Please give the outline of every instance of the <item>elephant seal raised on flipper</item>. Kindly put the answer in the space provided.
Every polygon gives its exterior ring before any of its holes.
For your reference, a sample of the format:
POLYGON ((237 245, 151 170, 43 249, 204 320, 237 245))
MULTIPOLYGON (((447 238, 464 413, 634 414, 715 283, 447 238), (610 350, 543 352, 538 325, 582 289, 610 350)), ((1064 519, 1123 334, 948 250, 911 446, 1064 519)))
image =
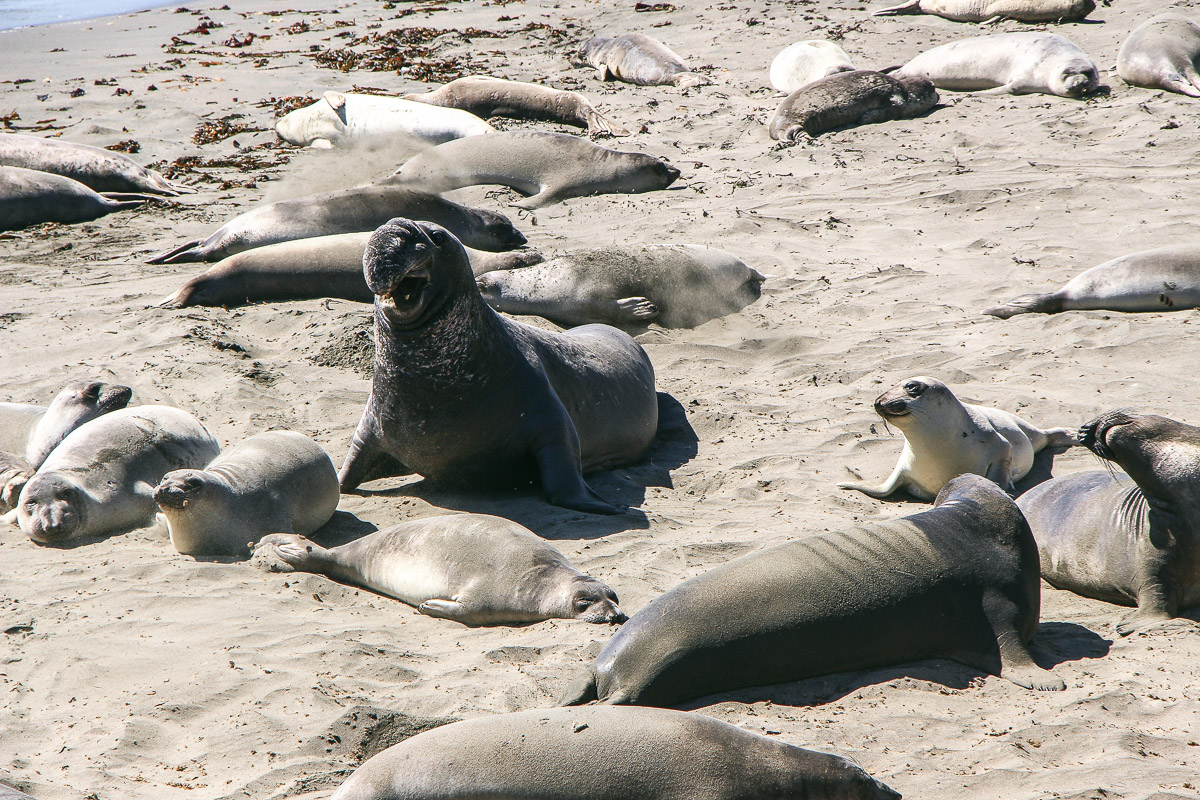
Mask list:
POLYGON ((1117 62, 1118 75, 1130 85, 1147 88, 1158 88, 1200 98, 1200 75, 1197 71, 1197 65, 1200 61, 1200 25, 1188 18, 1177 14, 1160 14, 1143 23, 1133 30, 1120 49, 1117 62))
POLYGON ((634 33, 611 38, 595 37, 582 43, 570 59, 573 66, 589 66, 595 68, 601 81, 606 81, 611 78, 638 85, 672 85, 683 89, 713 83, 707 76, 691 71, 681 57, 660 41, 642 34, 634 33))
POLYGON ((931 14, 955 21, 968 22, 985 22, 998 19, 1010 19, 1026 22, 1051 22, 1076 21, 1084 18, 1096 8, 1095 0, 907 0, 903 4, 875 11, 873 15, 931 14))
POLYGON ((338 476, 344 492, 377 475, 417 473, 435 480, 474 486, 511 486, 539 480, 550 503, 592 513, 616 513, 620 510, 598 497, 582 479, 582 472, 634 463, 646 453, 657 429, 658 410, 653 368, 644 350, 629 335, 605 325, 591 325, 556 334, 506 319, 488 307, 480 295, 463 249, 450 233, 435 224, 396 219, 377 230, 368 244, 363 266, 368 285, 375 294, 375 368, 370 398, 338 476))
POLYGON ((1037 629, 1040 605, 1037 547, 1017 506, 994 484, 976 475, 962 475, 944 486, 932 510, 895 520, 861 525, 837 532, 813 535, 736 559, 682 583, 637 612, 612 637, 589 668, 565 691, 564 705, 598 700, 608 704, 670 705, 724 691, 933 658, 951 659, 1035 690, 1061 690, 1065 682, 1035 664, 1026 647, 1037 629))
POLYGON ((1117 463, 1129 476, 1101 470, 1057 477, 1033 487, 1017 501, 1028 520, 1039 548, 1042 576, 1050 585, 1089 597, 1137 608, 1115 625, 1118 635, 1127 635, 1177 616, 1180 610, 1200 605, 1200 429, 1161 416, 1143 415, 1120 409, 1103 414, 1080 427, 1079 442, 1102 458, 1117 463))
POLYGON ((172 184, 156 171, 143 168, 124 155, 101 148, 49 138, 11 133, 0 133, 0 165, 17 167, 59 175, 79 182, 96 192, 147 194, 175 196, 185 192, 195 192, 193 188, 172 184))
POLYGON ((939 97, 931 82, 921 78, 897 78, 870 70, 854 70, 835 73, 803 86, 786 97, 779 105, 769 125, 769 135, 776 140, 793 141, 849 126, 877 123, 922 115, 938 103, 939 97))
POLYGON ((323 149, 380 143, 394 145, 398 141, 429 147, 460 138, 491 133, 495 130, 485 121, 474 114, 452 108, 439 108, 394 97, 326 91, 321 99, 308 106, 291 111, 277 120, 274 127, 278 137, 291 144, 323 149))
POLYGON ((81 183, 70 178, 15 166, 0 166, 0 231, 14 230, 45 222, 72 223, 90 221, 115 211, 135 208, 152 199, 150 195, 127 193, 97 193, 81 183))

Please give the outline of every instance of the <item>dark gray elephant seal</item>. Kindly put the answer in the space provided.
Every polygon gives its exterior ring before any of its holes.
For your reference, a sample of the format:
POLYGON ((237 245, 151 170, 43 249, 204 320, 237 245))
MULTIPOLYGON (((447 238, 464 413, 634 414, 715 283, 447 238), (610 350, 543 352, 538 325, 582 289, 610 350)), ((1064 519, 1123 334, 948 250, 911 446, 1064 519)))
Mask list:
POLYGON ((619 608, 617 596, 607 585, 578 571, 557 549, 519 524, 497 517, 478 514, 453 514, 408 521, 376 532, 339 547, 325 549, 301 536, 281 534, 266 536, 255 550, 256 555, 269 551, 297 570, 322 574, 396 598, 417 608, 420 613, 473 626, 521 624, 554 618, 575 619, 593 623, 623 622, 626 618, 619 608))
POLYGON ((842 757, 803 749, 696 713, 646 708, 598 707, 538 710, 485 716, 446 725, 418 734, 368 759, 333 794, 330 800, 382 800, 444 798, 553 798, 557 800, 680 800, 745 800, 750 797, 783 800, 899 800, 900 795, 842 757))
POLYGON ((1026 22, 1051 22, 1074 21, 1083 19, 1096 8, 1095 0, 907 0, 899 5, 875 11, 874 15, 931 14, 955 21, 968 22, 986 22, 1002 19, 1010 19, 1026 22))
POLYGON ((115 211, 136 208, 152 198, 145 195, 121 193, 97 193, 78 181, 54 174, 12 166, 0 166, 0 231, 14 230, 46 222, 72 223, 90 221, 115 211))
POLYGON ((913 117, 926 113, 937 104, 939 97, 932 84, 923 78, 897 79, 879 72, 867 70, 855 70, 836 73, 817 80, 795 91, 782 101, 769 125, 769 135, 775 140, 794 141, 806 135, 810 137, 841 128, 913 117))
POLYGON ((150 264, 217 261, 246 250, 286 241, 320 236, 371 231, 398 215, 433 222, 449 229, 468 246, 491 251, 505 250, 525 245, 526 239, 505 216, 490 211, 463 206, 443 198, 423 187, 372 184, 261 205, 231 220, 205 239, 191 241, 148 260, 150 264))
POLYGON ((1042 576, 1050 585, 1089 597, 1137 608, 1116 625, 1117 634, 1126 635, 1177 616, 1180 610, 1200 605, 1200 429, 1161 416, 1141 415, 1122 409, 1103 414, 1080 427, 1080 442, 1101 457, 1118 464, 1129 476, 1103 471, 1070 474, 1043 482, 1022 495, 1017 502, 1030 524, 1040 552, 1042 576))
POLYGON ((1158 88, 1200 98, 1200 75, 1197 71, 1197 65, 1200 61, 1200 25, 1188 18, 1177 14, 1160 14, 1143 23, 1133 30, 1120 49, 1117 62, 1118 75, 1130 85, 1147 88, 1158 88))
POLYGON ((535 84, 507 80, 486 76, 470 76, 457 79, 431 92, 403 95, 406 100, 465 110, 482 118, 503 117, 526 120, 545 121, 586 128, 590 136, 602 135, 623 136, 630 135, 630 131, 599 114, 584 96, 576 92, 565 91, 535 84))
POLYGON ((982 313, 1004 319, 1027 313, 1057 313, 1070 310, 1106 310, 1132 312, 1170 311, 1200 307, 1200 245, 1183 245, 1162 248, 1125 255, 1086 270, 1053 293, 1020 295, 1001 305, 986 309, 982 313))
POLYGON ((436 480, 469 485, 511 486, 539 479, 550 503, 592 513, 616 513, 620 510, 601 499, 585 483, 580 473, 637 462, 646 452, 656 432, 658 410, 653 368, 644 350, 627 334, 604 325, 586 326, 557 334, 505 319, 488 307, 480 296, 462 247, 443 227, 396 218, 376 231, 368 244, 363 266, 367 282, 375 295, 375 369, 371 394, 338 477, 345 492, 376 475, 417 473, 436 480))
POLYGON ((509 131, 449 142, 419 153, 403 164, 386 182, 395 186, 406 185, 426 191, 441 193, 468 186, 491 184, 506 185, 529 197, 511 204, 521 208, 534 209, 575 197, 612 193, 638 193, 666 189, 680 176, 679 170, 656 157, 641 153, 611 150, 576 136, 540 131, 509 131))
POLYGON ((994 484, 976 475, 962 475, 944 486, 932 510, 897 520, 856 526, 840 532, 814 535, 745 556, 682 583, 640 610, 613 636, 584 675, 568 688, 563 704, 577 704, 597 699, 608 704, 670 705, 722 691, 932 658, 947 658, 998 675, 1027 688, 1053 691, 1065 688, 1064 682, 1036 665, 1025 647, 1037 629, 1040 601, 1036 545, 1017 506, 994 484))
POLYGON ((635 33, 612 38, 595 37, 582 43, 570 60, 573 66, 596 68, 600 81, 614 79, 638 85, 672 85, 684 89, 712 83, 705 75, 691 71, 678 55, 659 40, 642 34, 635 33))
POLYGON ((602 322, 619 327, 638 327, 654 321, 671 328, 689 328, 737 311, 758 299, 764 276, 727 252, 695 245, 618 246, 574 251, 535 266, 509 271, 488 273, 476 279, 481 295, 492 308, 506 313, 539 315, 566 327, 602 322))
POLYGON ((54 139, 10 133, 0 134, 0 165, 18 167, 55 174, 75 180, 97 192, 135 193, 175 196, 185 192, 195 192, 192 188, 172 184, 159 173, 142 167, 124 155, 97 147, 54 139))
POLYGON ((198 556, 248 556, 251 547, 265 535, 279 532, 309 535, 329 521, 337 507, 340 495, 336 472, 328 455, 318 444, 299 432, 276 430, 256 434, 220 454, 202 469, 185 469, 166 472, 152 494, 166 522, 172 545, 180 554, 198 556))
MULTIPOLYGON (((220 261, 159 303, 163 307, 217 306, 233 307, 255 302, 274 302, 326 298, 339 298, 357 302, 374 303, 374 295, 367 286, 363 274, 363 255, 372 231, 307 238, 260 247, 238 253, 220 261)), ((473 273, 478 276, 494 270, 505 270, 537 264, 543 260, 541 253, 525 248, 499 253, 464 248, 468 255, 473 273)))

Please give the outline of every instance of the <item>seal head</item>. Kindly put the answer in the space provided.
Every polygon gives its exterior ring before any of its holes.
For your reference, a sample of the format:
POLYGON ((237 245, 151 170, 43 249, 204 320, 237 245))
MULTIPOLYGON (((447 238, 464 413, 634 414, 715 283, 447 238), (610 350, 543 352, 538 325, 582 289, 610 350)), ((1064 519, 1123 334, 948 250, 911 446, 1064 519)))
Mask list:
POLYGON ((23 488, 18 504, 18 517, 21 526, 36 543, 51 544, 71 539, 86 523, 85 504, 80 496, 80 489, 58 474, 35 475, 23 488))
POLYGON ((364 277, 369 288, 376 296, 376 304, 393 330, 419 329, 425 326, 445 308, 449 299, 474 290, 474 277, 467 255, 459 242, 445 229, 433 223, 420 224, 404 218, 395 218, 379 228, 369 239, 364 255, 364 277))
POLYGON ((179 470, 167 474, 154 490, 153 496, 156 503, 165 511, 169 509, 180 511, 201 500, 204 495, 207 483, 204 479, 204 474, 199 470, 179 470))
POLYGON ((588 576, 578 576, 567 591, 571 612, 562 616, 592 623, 608 623, 621 624, 629 618, 620 610, 616 593, 605 584, 588 576))

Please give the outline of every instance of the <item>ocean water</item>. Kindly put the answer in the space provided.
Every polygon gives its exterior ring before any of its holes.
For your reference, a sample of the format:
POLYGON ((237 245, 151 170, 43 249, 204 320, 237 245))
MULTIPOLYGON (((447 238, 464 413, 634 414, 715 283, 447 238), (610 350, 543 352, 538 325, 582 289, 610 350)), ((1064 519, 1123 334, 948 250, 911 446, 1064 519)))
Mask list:
POLYGON ((20 27, 94 18, 132 12, 160 6, 171 5, 175 3, 156 0, 0 0, 0 30, 20 27))

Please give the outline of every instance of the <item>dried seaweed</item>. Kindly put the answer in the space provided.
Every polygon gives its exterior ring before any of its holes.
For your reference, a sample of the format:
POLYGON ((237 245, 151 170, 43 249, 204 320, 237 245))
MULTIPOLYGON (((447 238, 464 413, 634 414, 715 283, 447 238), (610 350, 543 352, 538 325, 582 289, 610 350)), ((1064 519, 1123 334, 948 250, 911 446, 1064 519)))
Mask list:
POLYGON ((244 114, 233 114, 216 120, 206 121, 201 123, 193 137, 193 141, 197 144, 203 145, 223 140, 235 135, 246 132, 257 132, 267 130, 249 123, 234 122, 233 120, 244 118, 244 114))
POLYGON ((105 149, 112 151, 134 154, 140 152, 140 143, 134 139, 126 139, 112 145, 107 146, 105 149))
POLYGON ((463 29, 438 29, 427 27, 409 27, 368 34, 348 42, 347 47, 313 51, 310 56, 321 66, 347 72, 354 70, 391 71, 416 80, 446 82, 482 68, 484 64, 466 55, 438 59, 435 53, 437 40, 443 37, 454 37, 461 41, 469 42, 479 38, 500 38, 506 34, 471 27, 463 29), (350 48, 366 48, 363 52, 350 48))

